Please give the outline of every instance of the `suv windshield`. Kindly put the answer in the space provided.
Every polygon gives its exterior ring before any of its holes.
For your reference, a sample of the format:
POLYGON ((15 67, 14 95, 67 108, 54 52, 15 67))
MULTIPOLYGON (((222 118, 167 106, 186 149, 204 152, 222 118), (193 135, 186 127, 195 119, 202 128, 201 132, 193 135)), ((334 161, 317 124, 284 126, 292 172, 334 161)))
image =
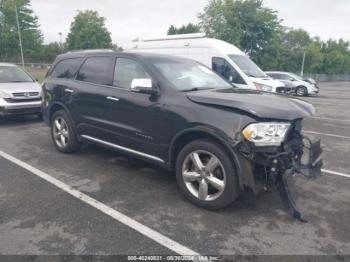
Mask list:
POLYGON ((228 55, 233 62, 247 75, 251 77, 262 78, 267 77, 265 73, 252 61, 250 60, 248 56, 240 55, 228 55))
POLYGON ((25 82, 34 82, 32 78, 25 72, 20 68, 16 67, 4 66, 0 66, 0 83, 6 83, 25 82))
POLYGON ((207 89, 230 88, 234 87, 227 82, 208 68, 196 62, 192 61, 182 60, 178 59, 162 58, 151 58, 150 61, 161 73, 162 75, 176 87, 176 89, 183 92, 207 89))

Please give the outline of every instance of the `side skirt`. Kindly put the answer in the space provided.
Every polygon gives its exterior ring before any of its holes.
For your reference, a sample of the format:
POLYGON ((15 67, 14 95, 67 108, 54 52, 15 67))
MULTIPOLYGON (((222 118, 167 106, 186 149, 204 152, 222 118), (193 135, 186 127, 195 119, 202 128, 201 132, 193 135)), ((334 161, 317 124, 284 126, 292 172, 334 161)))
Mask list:
POLYGON ((138 156, 144 158, 154 161, 164 164, 165 164, 165 161, 155 156, 151 155, 138 151, 125 147, 115 144, 102 140, 86 135, 81 135, 81 139, 82 138, 95 143, 100 144, 107 147, 122 151, 138 156))

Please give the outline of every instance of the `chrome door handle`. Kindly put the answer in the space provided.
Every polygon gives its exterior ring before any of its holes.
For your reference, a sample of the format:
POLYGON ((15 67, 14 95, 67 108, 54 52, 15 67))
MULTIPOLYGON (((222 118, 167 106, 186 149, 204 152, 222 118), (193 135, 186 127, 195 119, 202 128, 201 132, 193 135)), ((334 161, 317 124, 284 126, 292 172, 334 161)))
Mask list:
POLYGON ((70 89, 65 89, 64 91, 68 93, 74 93, 74 90, 70 89))
POLYGON ((107 97, 108 100, 119 101, 119 98, 114 97, 110 96, 107 97))

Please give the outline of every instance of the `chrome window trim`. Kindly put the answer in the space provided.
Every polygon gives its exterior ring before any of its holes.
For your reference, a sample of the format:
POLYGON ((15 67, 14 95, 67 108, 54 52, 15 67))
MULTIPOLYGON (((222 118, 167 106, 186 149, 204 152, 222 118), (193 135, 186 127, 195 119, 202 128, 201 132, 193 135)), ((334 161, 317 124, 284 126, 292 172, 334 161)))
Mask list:
POLYGON ((158 162, 165 163, 165 161, 155 156, 151 155, 138 151, 125 147, 112 143, 102 140, 86 135, 81 135, 81 137, 91 141, 95 142, 108 146, 124 151, 130 153, 144 157, 158 162))

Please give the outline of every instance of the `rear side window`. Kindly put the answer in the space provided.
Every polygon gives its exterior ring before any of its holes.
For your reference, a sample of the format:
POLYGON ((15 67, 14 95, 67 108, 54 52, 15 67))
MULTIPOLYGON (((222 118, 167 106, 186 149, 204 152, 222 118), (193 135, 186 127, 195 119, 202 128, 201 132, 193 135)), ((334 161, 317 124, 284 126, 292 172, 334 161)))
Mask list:
POLYGON ((82 58, 71 58, 73 59, 68 59, 60 61, 54 68, 51 74, 51 77, 58 78, 60 78, 73 79, 77 71, 82 60, 82 58))
POLYGON ((218 58, 214 57, 212 60, 212 69, 216 72, 223 77, 228 80, 232 80, 231 82, 239 84, 246 84, 245 82, 240 75, 226 60, 222 58, 218 58))
POLYGON ((78 75, 77 76, 77 80, 96 84, 105 85, 111 85, 112 79, 111 66, 112 68, 112 58, 110 57, 89 57, 84 63, 79 71, 78 75))

